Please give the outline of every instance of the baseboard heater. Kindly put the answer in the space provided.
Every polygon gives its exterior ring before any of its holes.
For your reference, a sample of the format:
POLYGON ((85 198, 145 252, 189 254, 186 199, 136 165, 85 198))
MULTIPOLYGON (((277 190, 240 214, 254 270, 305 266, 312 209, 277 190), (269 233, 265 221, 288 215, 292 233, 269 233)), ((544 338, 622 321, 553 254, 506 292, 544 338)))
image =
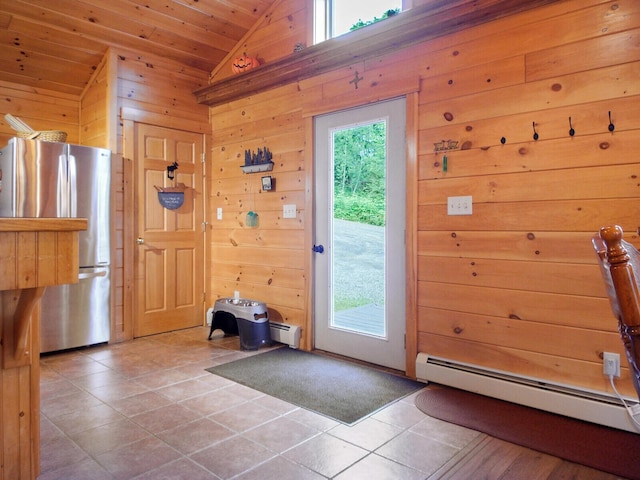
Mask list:
POLYGON ((270 322, 270 334, 273 341, 286 344, 295 349, 299 348, 301 329, 300 327, 283 323, 270 322))
MULTIPOLYGON (((425 353, 418 353, 416 360, 416 375, 418 380, 441 384, 558 414, 640 434, 629 417, 627 412, 617 397, 599 392, 565 385, 549 383, 541 380, 446 359, 430 356, 425 353)), ((635 399, 624 397, 628 404, 637 404, 635 399)))

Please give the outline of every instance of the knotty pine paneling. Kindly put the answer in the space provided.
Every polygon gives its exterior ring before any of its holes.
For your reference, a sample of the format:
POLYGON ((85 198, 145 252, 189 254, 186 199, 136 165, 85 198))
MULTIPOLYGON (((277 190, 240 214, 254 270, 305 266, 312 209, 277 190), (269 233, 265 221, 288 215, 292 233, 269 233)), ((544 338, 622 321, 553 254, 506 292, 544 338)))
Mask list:
MULTIPOLYGON (((584 71, 640 60, 640 29, 636 29, 602 37, 590 39, 584 41, 561 46, 543 51, 535 52, 527 56, 527 81, 532 81, 578 71, 584 71), (594 55, 583 56, 584 51, 594 52, 594 55)), ((639 12, 635 12, 637 17, 639 12)))
POLYGON ((305 223, 304 196, 305 175, 302 157, 305 147, 304 131, 301 127, 300 109, 287 102, 291 91, 285 87, 283 96, 280 91, 251 98, 250 102, 239 101, 234 104, 211 109, 211 121, 213 126, 212 165, 209 204, 212 231, 210 252, 211 264, 210 304, 222 296, 232 296, 236 289, 244 297, 267 301, 271 318, 302 326, 305 318, 305 255, 303 249, 305 223), (240 167, 244 162, 244 151, 265 147, 273 153, 274 171, 262 174, 244 174, 240 167), (266 192, 261 190, 261 176, 268 174, 276 178, 276 191, 266 192), (282 205, 296 203, 298 213, 295 219, 282 219, 282 205), (258 213, 259 223, 257 228, 247 228, 246 216, 249 211, 258 213), (222 220, 216 220, 217 208, 222 208, 222 220), (281 97, 282 101, 269 108, 270 102, 281 97), (221 125, 219 133, 215 125, 221 125))
MULTIPOLYGON (((498 91, 482 92, 461 97, 432 102, 430 96, 420 95, 425 104, 419 118, 424 124, 437 127, 445 124, 470 122, 480 119, 504 117, 523 112, 535 112, 555 107, 565 107, 571 105, 588 103, 594 101, 626 97, 640 94, 640 82, 635 81, 640 75, 640 61, 626 64, 605 67, 600 69, 572 74, 511 86, 498 91)), ((536 119, 532 118, 530 124, 536 119)))
POLYGON ((308 32, 307 25, 310 3, 297 0, 277 0, 267 10, 260 21, 251 25, 248 33, 242 38, 221 63, 216 66, 210 77, 210 81, 218 81, 233 75, 232 66, 233 59, 245 54, 257 58, 262 65, 291 54, 298 43, 309 46, 311 37, 308 32))
MULTIPOLYGON (((620 13, 637 8, 628 2, 602 4, 595 2, 571 12, 508 30, 509 42, 494 43, 496 33, 476 38, 474 44, 453 45, 434 55, 442 60, 446 51, 459 52, 437 65, 449 71, 423 77, 420 104, 418 211, 418 351, 502 369, 570 384, 611 391, 601 377, 601 352, 606 351, 623 352, 589 238, 603 225, 613 223, 621 224, 632 242, 638 225, 639 165, 635 157, 638 128, 638 63, 634 49, 608 57, 601 49, 631 38, 625 29, 638 27, 620 13), (446 215, 446 198, 457 195, 473 195, 473 215, 458 217, 446 215), (500 85, 493 85, 490 68, 523 61, 525 76, 518 80, 517 69, 508 70, 500 85), (460 149, 448 152, 448 170, 442 171, 442 154, 434 154, 434 144, 443 140, 458 140, 460 149), (495 48, 482 59, 475 56, 468 69, 462 68, 459 57, 491 47, 495 48), (625 23, 607 32, 612 16, 625 23), (505 356, 516 352, 511 364, 498 365, 505 356), (609 133, 609 110, 617 129, 609 133), (577 135, 569 136, 569 116, 577 135), (533 122, 540 139, 533 140, 533 122), (507 57, 501 60, 492 58, 496 52, 507 57), (579 28, 570 27, 579 18, 579 28), (557 358, 557 369, 550 361, 557 358)), ((627 394, 633 394, 627 370, 619 384, 627 394)))
POLYGON ((603 200, 595 199, 513 202, 477 203, 473 204, 473 216, 447 216, 446 199, 439 205, 426 205, 418 207, 418 222, 419 230, 443 230, 452 231, 477 230, 494 231, 507 230, 537 233, 541 231, 568 232, 584 232, 589 234, 597 232, 603 224, 619 223, 627 233, 637 230, 638 220, 638 200, 633 198, 603 200))
POLYGON ((640 196, 640 187, 638 180, 640 173, 640 164, 634 163, 625 165, 611 165, 595 167, 585 167, 578 169, 569 169, 487 175, 470 184, 466 176, 440 179, 438 182, 422 183, 418 193, 418 204, 423 205, 440 203, 449 195, 456 195, 458 191, 462 195, 472 195, 474 203, 485 203, 565 200, 590 198, 599 199, 633 198, 640 196), (571 190, 566 188, 567 182, 573 182, 571 190), (608 188, 608 185, 615 185, 616 189, 608 188))
MULTIPOLYGON (((603 391, 611 391, 601 372, 601 351, 623 352, 590 239, 602 224, 621 223, 628 239, 636 242, 639 213, 637 141, 640 119, 639 60, 633 43, 639 26, 638 3, 632 1, 570 0, 495 21, 304 80, 267 93, 209 109, 214 139, 214 169, 221 177, 211 183, 210 205, 231 209, 232 219, 220 221, 220 238, 214 240, 212 257, 236 251, 250 254, 260 272, 249 279, 242 255, 235 253, 236 262, 225 264, 217 280, 224 284, 224 295, 235 289, 253 291, 270 273, 258 254, 274 251, 276 264, 280 262, 278 247, 260 245, 260 235, 232 241, 232 233, 239 228, 249 189, 232 171, 241 158, 225 146, 268 145, 277 137, 276 155, 282 149, 312 156, 311 145, 300 144, 299 129, 305 128, 303 138, 312 139, 312 122, 299 121, 291 109, 300 105, 301 119, 419 90, 417 121, 418 152, 416 258, 418 273, 417 300, 416 329, 406 334, 416 338, 418 351, 510 372, 603 391), (474 195, 473 216, 447 216, 447 196, 474 195), (459 142, 458 149, 448 152, 448 171, 442 171, 442 154, 434 154, 434 144, 449 139, 459 142), (294 134, 290 141, 273 130, 276 120, 294 134), (631 43, 631 47, 607 56, 610 46, 631 43), (608 132, 609 111, 615 124, 615 132, 608 132), (569 137, 569 116, 577 135, 569 137), (355 71, 362 79, 354 89, 355 71), (533 141, 533 123, 540 139, 533 141)), ((287 182, 287 195, 304 195, 308 205, 313 193, 308 171, 299 171, 300 186, 287 182)), ((280 157, 272 174, 279 180, 294 173, 292 157, 280 157)), ((633 393, 627 369, 618 386, 628 395, 633 393)), ((302 237, 290 241, 290 248, 306 256, 302 237)), ((310 212, 300 212, 305 233, 312 229, 310 212)), ((267 230, 275 227, 277 219, 267 214, 267 230)), ((246 44, 259 37, 259 27, 246 44)), ((307 280, 312 271, 302 271, 307 280)))
POLYGON ((436 256, 423 256, 418 258, 418 276, 424 278, 431 278, 437 271, 437 280, 442 283, 470 285, 497 288, 560 294, 603 297, 607 294, 604 284, 595 283, 591 280, 599 274, 599 267, 591 263, 587 264, 561 263, 526 261, 516 262, 504 259, 487 259, 475 257, 467 258, 436 256), (528 275, 522 275, 522 271, 527 271, 528 275))
MULTIPOLYGON (((514 261, 517 268, 519 261, 537 262, 568 263, 576 263, 594 265, 594 252, 591 244, 584 241, 584 232, 555 232, 541 231, 535 233, 531 231, 475 231, 462 229, 446 231, 430 230, 423 230, 418 232, 418 256, 434 256, 457 257, 470 259, 479 258, 496 260, 500 259, 514 261)), ((629 232, 626 237, 630 241, 637 242, 638 238, 633 232, 629 232)))
MULTIPOLYGON (((436 274, 432 274, 429 281, 418 280, 419 306, 517 319, 524 321, 530 321, 610 332, 615 332, 616 328, 610 329, 608 320, 611 314, 609 302, 607 298, 570 295, 564 295, 542 292, 446 283, 440 282, 436 274)), ((537 350, 535 344, 531 344, 530 349, 537 350)))
MULTIPOLYGON (((429 156, 434 154, 434 143, 447 139, 458 139, 461 150, 449 152, 449 158, 454 159, 466 150, 476 149, 477 153, 492 155, 491 162, 498 163, 513 164, 513 158, 550 146, 545 141, 560 138, 564 141, 552 145, 558 149, 556 154, 546 153, 544 158, 547 163, 566 160, 567 154, 576 157, 581 156, 581 149, 573 147, 575 143, 583 141, 585 135, 596 134, 604 134, 598 146, 603 150, 616 143, 617 135, 629 130, 635 132, 640 124, 640 113, 635 106, 639 98, 636 95, 538 111, 533 114, 527 111, 509 115, 507 123, 503 117, 479 119, 471 122, 453 123, 420 131, 419 150, 421 155, 429 156), (571 142, 566 142, 569 130, 569 116, 577 133, 571 142), (608 130, 609 111, 616 126, 613 136, 608 130), (532 125, 534 121, 541 141, 532 143, 533 132, 532 125), (500 140, 503 136, 507 142, 503 145, 500 140)), ((451 165, 452 169, 456 169, 455 160, 451 165)), ((450 170, 447 175, 452 175, 454 171, 450 170)))
MULTIPOLYGON (((442 155, 436 155, 431 144, 431 152, 426 152, 420 156, 420 180, 439 179, 448 181, 483 174, 500 175, 504 174, 541 172, 546 171, 564 172, 584 168, 595 168, 604 164, 619 167, 623 165, 636 164, 635 153, 640 147, 640 141, 634 129, 625 130, 621 129, 613 135, 609 132, 576 136, 567 143, 566 136, 537 142, 522 142, 491 147, 471 148, 472 142, 468 140, 463 142, 469 144, 469 149, 449 152, 447 173, 442 171, 442 155)), ((606 111, 602 111, 599 128, 605 129, 608 122, 606 111)), ((568 131, 568 117, 567 116, 564 127, 568 131)), ((562 134, 562 127, 558 126, 558 131, 562 134)), ((578 123, 584 128, 586 124, 578 123)))
POLYGON ((3 147, 11 137, 15 136, 15 131, 9 126, 4 117, 8 113, 21 119, 35 130, 61 130, 67 132, 67 142, 74 143, 79 143, 79 97, 41 89, 37 89, 3 81, 0 80, 0 87, 2 91, 2 102, 0 106, 0 143, 3 147))
POLYGON ((570 352, 579 352, 578 360, 597 362, 603 349, 625 355, 616 331, 603 335, 600 331, 584 329, 579 336, 573 335, 575 327, 555 325, 487 315, 457 312, 421 307, 419 311, 419 322, 423 319, 429 320, 418 324, 421 330, 430 334, 499 346, 508 342, 513 349, 529 350, 532 343, 538 345, 537 351, 543 354, 564 357, 570 352))

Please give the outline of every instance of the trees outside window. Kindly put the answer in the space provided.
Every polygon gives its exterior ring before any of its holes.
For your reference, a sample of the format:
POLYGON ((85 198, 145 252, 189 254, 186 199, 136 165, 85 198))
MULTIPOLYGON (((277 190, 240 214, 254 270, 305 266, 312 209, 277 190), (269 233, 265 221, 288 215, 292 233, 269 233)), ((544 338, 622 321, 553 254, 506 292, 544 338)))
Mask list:
POLYGON ((343 34, 352 30, 383 19, 398 12, 402 11, 402 0, 314 0, 314 43, 318 43, 343 34))

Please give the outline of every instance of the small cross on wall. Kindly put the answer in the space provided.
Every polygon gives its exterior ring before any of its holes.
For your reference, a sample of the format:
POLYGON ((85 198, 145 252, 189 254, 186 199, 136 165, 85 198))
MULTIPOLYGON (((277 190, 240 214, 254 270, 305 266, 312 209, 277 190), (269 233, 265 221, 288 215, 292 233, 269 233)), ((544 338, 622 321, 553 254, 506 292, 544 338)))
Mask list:
POLYGON ((354 84, 356 90, 357 88, 358 90, 358 83, 365 78, 359 76, 359 72, 357 71, 356 71, 353 79, 348 83, 353 84, 354 84))

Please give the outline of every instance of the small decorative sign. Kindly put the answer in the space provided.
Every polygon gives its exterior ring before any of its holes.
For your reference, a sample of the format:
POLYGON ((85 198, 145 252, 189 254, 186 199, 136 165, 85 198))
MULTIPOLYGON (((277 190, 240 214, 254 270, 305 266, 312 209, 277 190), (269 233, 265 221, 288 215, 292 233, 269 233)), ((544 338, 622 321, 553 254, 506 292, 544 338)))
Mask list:
POLYGON ((184 192, 158 192, 158 198, 161 205, 165 208, 170 210, 174 210, 179 208, 183 205, 184 201, 184 192))
POLYGON ((434 144, 434 152, 436 153, 458 149, 459 147, 458 148, 459 141, 451 140, 442 140, 442 141, 435 143, 434 144))
POLYGON ((163 187, 155 186, 158 195, 158 199, 161 206, 170 210, 174 210, 180 208, 184 202, 184 194, 186 187, 182 182, 173 187, 163 187))

